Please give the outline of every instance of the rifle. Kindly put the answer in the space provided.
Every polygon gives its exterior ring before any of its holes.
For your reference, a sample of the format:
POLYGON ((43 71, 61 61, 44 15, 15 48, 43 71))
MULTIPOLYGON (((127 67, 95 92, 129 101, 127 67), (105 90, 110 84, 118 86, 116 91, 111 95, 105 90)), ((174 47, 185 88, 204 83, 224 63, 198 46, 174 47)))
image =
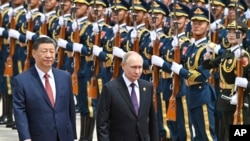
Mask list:
MULTIPOLYGON (((219 43, 218 38, 218 29, 216 26, 216 30, 211 34, 211 31, 209 35, 210 35, 209 40, 210 38, 212 42, 217 44, 219 43)), ((218 69, 214 68, 211 70, 211 74, 209 78, 208 77, 208 81, 214 88, 215 86, 215 84, 214 75, 217 70, 218 69)), ((214 5, 214 0, 212 0, 212 4, 211 9, 212 7, 212 13, 216 14, 214 13, 216 13, 216 9, 214 5)), ((210 11, 209 14, 209 19, 211 18, 210 15, 210 11)), ((213 53, 213 57, 215 57, 215 53, 213 53)))
MULTIPOLYGON (((99 93, 98 83, 97 81, 98 75, 100 71, 100 61, 98 57, 96 56, 94 56, 94 63, 93 61, 94 68, 94 72, 91 78, 89 85, 89 89, 88 96, 94 99, 98 98, 97 97, 98 91, 99 93)), ((100 31, 96 33, 94 39, 94 44, 98 46, 100 46, 100 41, 99 43, 100 37, 100 31)), ((98 25, 98 10, 96 6, 96 0, 94 0, 94 10, 96 18, 96 22, 98 25)))
POLYGON ((45 16, 45 19, 41 26, 41 32, 43 35, 47 35, 48 30, 47 32, 48 29, 47 28, 47 20, 46 22, 47 18, 45 13, 46 13, 45 5, 46 1, 47 0, 43 0, 42 2, 43 8, 43 12, 45 16))
MULTIPOLYGON (((32 42, 33 41, 29 40, 27 42, 27 55, 26 59, 24 63, 24 71, 26 71, 29 67, 30 69, 30 61, 32 57, 32 42)), ((33 24, 32 17, 31 17, 28 22, 28 25, 27 30, 29 31, 33 31, 33 24)), ((30 2, 30 0, 28 2, 28 7, 29 11, 31 11, 30 2)))
MULTIPOLYGON (((176 107, 177 109, 176 102, 176 97, 179 91, 180 87, 180 76, 178 74, 174 73, 173 76, 173 85, 172 94, 169 100, 169 103, 167 112, 166 116, 168 120, 176 121, 176 107)), ((176 31, 175 32, 175 33, 178 39, 178 24, 176 14, 176 0, 174 2, 174 27, 176 31)), ((174 51, 174 62, 179 63, 180 63, 180 47, 178 42, 178 45, 174 51)))
MULTIPOLYGON (((5 64, 4 76, 13 76, 13 60, 12 56, 13 58, 15 51, 15 40, 14 38, 10 38, 10 45, 9 43, 10 50, 7 58, 5 64)), ((10 29, 15 29, 16 23, 15 19, 15 15, 14 10, 11 16, 10 27, 10 29)))
MULTIPOLYGON (((242 125, 243 123, 243 115, 242 111, 243 103, 243 96, 244 92, 242 87, 237 87, 238 99, 237 98, 238 103, 236 107, 236 109, 234 115, 234 119, 233 124, 236 125, 242 125)), ((236 16, 235 20, 236 24, 235 23, 236 29, 236 37, 238 40, 238 45, 240 46, 240 31, 238 29, 237 18, 239 7, 237 6, 239 6, 237 2, 235 2, 235 16, 236 16)), ((236 68, 237 73, 237 77, 242 77, 243 75, 243 67, 242 58, 242 53, 240 58, 241 59, 237 59, 237 64, 236 68)), ((242 47, 240 47, 240 48, 241 54, 242 52, 242 47)))
MULTIPOLYGON (((113 69, 113 73, 112 77, 111 81, 112 80, 118 77, 120 69, 121 59, 115 56, 114 55, 113 69)), ((118 21, 118 14, 117 5, 115 4, 115 12, 117 19, 116 18, 116 23, 118 26, 118 30, 115 36, 114 42, 114 46, 119 47, 120 47, 120 33, 119 29, 120 29, 118 21)), ((116 0, 115 1, 116 4, 116 0)))
MULTIPOLYGON (((79 90, 78 87, 78 72, 80 68, 80 53, 78 52, 74 52, 74 57, 73 55, 74 61, 74 68, 71 78, 72 76, 72 84, 73 94, 78 95, 79 90)), ((73 36, 74 42, 75 42, 79 43, 80 41, 79 28, 77 27, 73 34, 73 36)), ((74 16, 75 22, 77 22, 76 17, 76 7, 74 3, 75 8, 74 6, 74 8, 75 18, 74 16)))
MULTIPOLYGON (((57 67, 59 70, 62 66, 64 61, 64 53, 65 49, 60 47, 58 49, 58 60, 57 67)), ((59 39, 60 38, 64 39, 65 37, 66 28, 65 23, 60 27, 59 39)), ((64 19, 64 4, 61 0, 60 5, 60 9, 61 15, 64 19)))
MULTIPOLYGON (((157 100, 157 88, 159 84, 159 67, 155 65, 153 65, 153 76, 152 74, 153 80, 153 103, 155 110, 156 113, 158 111, 157 100)), ((158 38, 156 38, 156 39, 153 43, 153 55, 159 56, 160 52, 159 54, 159 45, 160 43, 158 38)), ((154 24, 154 30, 156 33, 156 18, 154 14, 154 8, 152 5, 152 20, 154 24)))
MULTIPOLYGON (((135 10, 134 5, 134 0, 132 2, 132 12, 133 26, 135 30, 137 29, 136 18, 135 10)), ((134 40, 133 45, 133 51, 135 51, 135 52, 139 53, 139 43, 138 34, 137 36, 134 40)))

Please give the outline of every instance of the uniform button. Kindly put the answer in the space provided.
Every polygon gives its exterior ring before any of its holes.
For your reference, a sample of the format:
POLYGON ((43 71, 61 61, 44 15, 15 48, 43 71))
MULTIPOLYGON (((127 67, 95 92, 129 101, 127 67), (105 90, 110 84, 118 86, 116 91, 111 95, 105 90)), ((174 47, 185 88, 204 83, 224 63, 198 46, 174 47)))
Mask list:
POLYGON ((199 86, 199 89, 202 89, 202 86, 199 86))

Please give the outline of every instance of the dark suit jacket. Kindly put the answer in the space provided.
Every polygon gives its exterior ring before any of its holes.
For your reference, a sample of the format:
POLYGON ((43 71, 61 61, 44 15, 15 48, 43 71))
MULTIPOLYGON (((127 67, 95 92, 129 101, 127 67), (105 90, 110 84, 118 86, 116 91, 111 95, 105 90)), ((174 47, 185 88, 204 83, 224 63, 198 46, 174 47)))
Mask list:
POLYGON ((158 136, 156 115, 154 111, 152 99, 153 92, 153 88, 152 84, 144 80, 138 80, 140 92, 140 104, 138 116, 136 114, 131 100, 130 95, 125 82, 121 76, 117 79, 109 82, 105 84, 102 90, 101 96, 99 100, 97 111, 97 131, 98 141, 154 141, 158 141, 158 136))
POLYGON ((45 89, 35 67, 33 67, 19 75, 15 76, 13 82, 13 101, 14 115, 19 136, 20 140, 22 140, 30 138, 34 141, 56 141, 58 136, 61 141, 73 141, 76 137, 76 129, 75 108, 73 96, 72 92, 71 77, 69 73, 53 68, 52 71, 54 75, 55 82, 56 88, 56 96, 55 107, 53 108, 50 102, 45 89))

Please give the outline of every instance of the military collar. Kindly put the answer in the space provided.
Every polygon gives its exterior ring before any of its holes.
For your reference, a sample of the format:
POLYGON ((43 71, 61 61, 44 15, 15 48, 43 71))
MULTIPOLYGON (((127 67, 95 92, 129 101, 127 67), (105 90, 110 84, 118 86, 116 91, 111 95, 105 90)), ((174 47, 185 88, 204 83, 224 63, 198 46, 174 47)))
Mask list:
POLYGON ((8 3, 6 3, 0 6, 1 11, 2 10, 8 7, 10 7, 10 4, 8 3))
POLYGON ((37 12, 40 10, 37 8, 33 9, 30 10, 30 11, 33 15, 36 11, 37 12))
POLYGON ((25 8, 24 7, 22 4, 21 6, 19 6, 13 9, 14 12, 16 12, 25 8))
POLYGON ((104 19, 103 18, 99 20, 98 19, 98 24, 103 24, 104 23, 104 19))
POLYGON ((83 17, 78 19, 77 18, 77 23, 80 23, 85 21, 89 18, 86 16, 83 17))
POLYGON ((162 28, 158 28, 157 30, 156 28, 156 33, 162 33, 162 28))
POLYGON ((183 33, 180 33, 177 35, 178 37, 179 38, 185 35, 185 32, 181 32, 183 33))
POLYGON ((193 43, 196 45, 196 46, 203 42, 207 40, 207 38, 205 37, 203 38, 198 40, 193 43))
POLYGON ((126 23, 122 23, 124 24, 120 24, 119 27, 121 28, 125 28, 126 27, 126 23))
POLYGON ((139 25, 137 25, 137 30, 138 30, 143 27, 145 27, 145 24, 143 23, 139 25))
POLYGON ((71 16, 71 14, 69 13, 67 14, 62 15, 65 17, 63 18, 67 18, 71 16))
POLYGON ((56 11, 55 10, 50 12, 49 12, 44 15, 47 17, 49 17, 53 15, 56 15, 56 11))
POLYGON ((237 45, 230 47, 230 51, 232 52, 238 49, 239 47, 240 49, 241 44, 239 45, 237 45))

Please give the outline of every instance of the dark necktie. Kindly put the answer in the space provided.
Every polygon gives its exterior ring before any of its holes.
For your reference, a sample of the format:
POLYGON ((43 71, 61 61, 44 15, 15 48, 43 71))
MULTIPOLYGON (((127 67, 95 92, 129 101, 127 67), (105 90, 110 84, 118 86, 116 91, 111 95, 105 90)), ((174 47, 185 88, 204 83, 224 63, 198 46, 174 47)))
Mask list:
POLYGON ((136 95, 135 88, 134 89, 135 85, 136 84, 132 83, 129 85, 132 87, 131 94, 131 99, 135 109, 137 116, 138 114, 139 107, 138 102, 136 95))
POLYGON ((47 74, 44 75, 45 79, 45 88, 50 101, 53 107, 54 107, 54 101, 53 92, 51 86, 49 82, 49 75, 47 74))

